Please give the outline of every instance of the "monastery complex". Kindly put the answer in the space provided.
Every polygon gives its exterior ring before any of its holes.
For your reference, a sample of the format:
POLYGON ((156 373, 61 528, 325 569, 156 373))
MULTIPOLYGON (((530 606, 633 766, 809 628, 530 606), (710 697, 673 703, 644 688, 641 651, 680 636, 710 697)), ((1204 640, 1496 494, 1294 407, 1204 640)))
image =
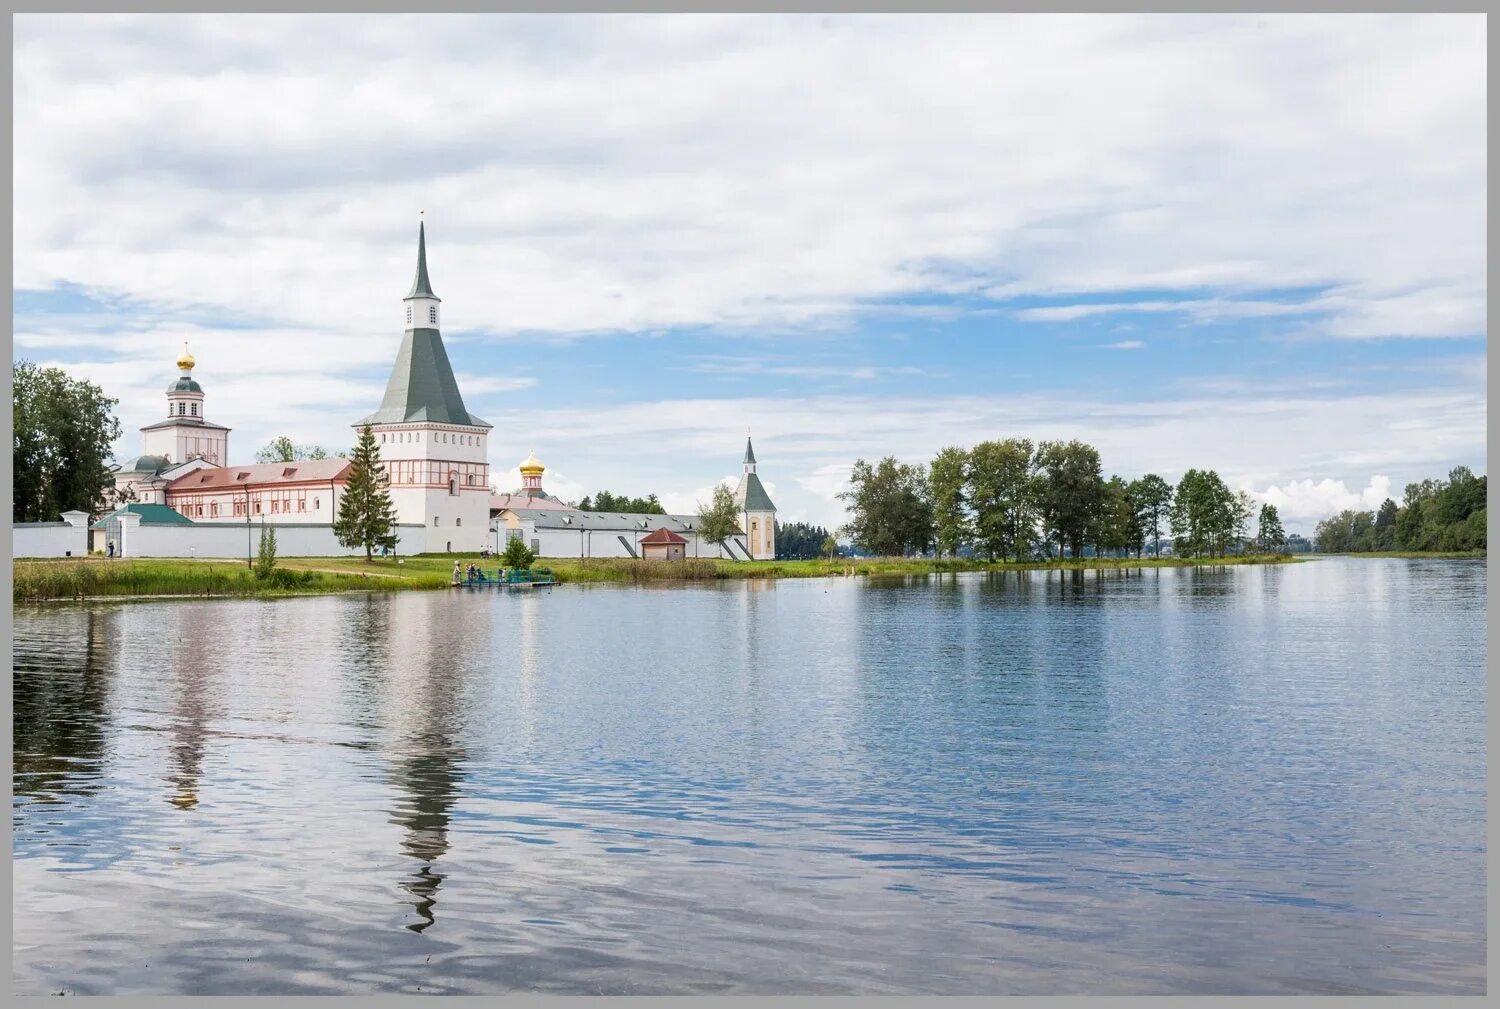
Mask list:
MULTIPOLYGON (((582 511, 547 494, 543 485, 545 466, 532 452, 520 465, 521 487, 500 494, 492 487, 488 462, 493 426, 467 410, 440 333, 442 305, 429 280, 424 224, 419 226, 416 275, 403 304, 404 330, 383 398, 375 411, 352 422, 353 429, 372 428, 398 520, 398 553, 477 552, 486 547, 500 552, 509 539, 520 537, 541 557, 719 557, 742 560, 775 558, 775 507, 757 475, 754 449, 747 437, 736 498, 740 530, 721 546, 699 540, 696 516, 582 511)), ((127 503, 91 525, 88 548, 136 556, 245 556, 248 531, 274 525, 283 554, 328 555, 357 552, 338 545, 331 530, 352 464, 343 458, 248 465, 230 464, 230 428, 209 420, 204 388, 193 374, 198 362, 185 346, 176 363, 179 375, 166 389, 166 417, 142 428, 142 454, 115 472, 115 491, 127 503)), ((61 527, 81 527, 75 515, 60 523, 33 524, 52 528, 58 542, 71 541, 61 527)), ((15 556, 36 556, 28 538, 18 526, 15 556)))

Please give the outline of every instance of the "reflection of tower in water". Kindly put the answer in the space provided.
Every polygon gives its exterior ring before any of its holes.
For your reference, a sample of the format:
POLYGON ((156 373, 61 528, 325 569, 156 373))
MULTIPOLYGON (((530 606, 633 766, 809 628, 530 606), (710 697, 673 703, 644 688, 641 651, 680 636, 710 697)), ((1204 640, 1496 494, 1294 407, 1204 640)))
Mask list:
POLYGON ((434 924, 438 891, 446 876, 436 864, 448 851, 451 811, 462 787, 464 753, 458 742, 462 723, 465 645, 442 632, 452 625, 429 611, 433 598, 410 598, 393 600, 390 625, 391 641, 400 643, 392 656, 393 750, 390 778, 394 791, 391 822, 403 828, 402 853, 421 864, 399 884, 410 895, 420 920, 405 926, 418 933, 434 924))
POLYGON ((516 602, 519 607, 519 614, 516 623, 519 633, 519 645, 517 655, 519 659, 518 704, 520 728, 524 751, 528 753, 533 751, 540 734, 537 718, 539 702, 541 658, 540 653, 542 632, 540 626, 540 604, 536 593, 521 593, 516 602))
POLYGON ((171 651, 171 664, 174 695, 171 709, 169 754, 170 772, 166 778, 175 787, 168 799, 169 804, 183 810, 195 809, 199 801, 199 785, 206 746, 206 729, 210 718, 207 652, 203 646, 206 642, 199 640, 203 626, 196 608, 188 608, 180 625, 179 642, 171 651))

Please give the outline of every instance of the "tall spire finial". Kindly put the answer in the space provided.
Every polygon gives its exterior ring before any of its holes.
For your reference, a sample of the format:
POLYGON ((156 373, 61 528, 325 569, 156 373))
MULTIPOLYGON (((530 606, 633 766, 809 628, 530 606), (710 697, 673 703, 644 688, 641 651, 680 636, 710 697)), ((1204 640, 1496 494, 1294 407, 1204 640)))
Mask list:
POLYGON ((747 429, 747 443, 743 462, 747 468, 747 472, 751 471, 756 462, 750 437, 747 429))
POLYGON ((425 210, 419 212, 419 245, 417 271, 412 289, 406 299, 422 297, 440 301, 431 288, 428 273, 425 246, 425 210))

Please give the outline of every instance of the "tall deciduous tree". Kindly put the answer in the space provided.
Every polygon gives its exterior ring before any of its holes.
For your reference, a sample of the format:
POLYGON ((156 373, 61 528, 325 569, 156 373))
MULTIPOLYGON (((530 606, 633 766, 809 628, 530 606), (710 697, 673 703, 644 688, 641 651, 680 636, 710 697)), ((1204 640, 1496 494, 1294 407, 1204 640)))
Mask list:
POLYGON ((1099 555, 1128 554, 1138 540, 1136 514, 1131 498, 1129 484, 1120 476, 1113 476, 1105 484, 1104 502, 1096 546, 1099 555))
POLYGON ((1144 535, 1149 535, 1154 544, 1154 554, 1159 557, 1161 530, 1170 517, 1173 498, 1173 487, 1159 475, 1150 472, 1131 484, 1131 498, 1137 510, 1138 519, 1144 535))
POLYGON ((1025 439, 980 442, 970 452, 968 496, 973 509, 976 541, 992 560, 1012 557, 1020 561, 1031 554, 1034 543, 1038 518, 1038 481, 1034 471, 1033 444, 1025 439))
POLYGON ((376 548, 394 549, 398 540, 396 530, 397 516, 387 488, 388 480, 380 461, 379 450, 370 425, 362 428, 352 455, 348 481, 334 526, 334 532, 340 544, 346 547, 364 547, 368 561, 376 548))
POLYGON ((1265 503, 1260 510, 1257 540, 1261 550, 1271 552, 1282 552, 1286 545, 1286 535, 1274 504, 1265 503))
POLYGON ((965 493, 970 454, 960 447, 947 447, 940 451, 931 464, 929 477, 931 489, 936 550, 941 554, 957 556, 959 549, 971 540, 970 520, 965 493))
POLYGON ((1254 501, 1248 492, 1241 490, 1234 494, 1230 503, 1231 539, 1237 542, 1241 549, 1247 548, 1251 533, 1251 522, 1255 515, 1254 501))
POLYGON ((714 487, 710 502, 706 504, 698 502, 698 534, 703 541, 722 547, 739 529, 739 516, 733 493, 722 482, 714 487))
POLYGON ((927 476, 923 466, 899 463, 894 457, 885 457, 873 466, 861 458, 854 463, 848 489, 838 494, 847 504, 850 517, 845 529, 856 545, 870 553, 886 556, 903 556, 927 551, 933 540, 933 513, 927 476))
POLYGON ((1082 557, 1084 545, 1098 527, 1104 503, 1104 484, 1100 455, 1093 446, 1074 440, 1067 442, 1043 442, 1037 453, 1037 466, 1041 476, 1040 495, 1042 517, 1051 537, 1057 541, 1060 553, 1066 546, 1074 557, 1082 557))
POLYGON ((94 383, 72 378, 60 368, 40 368, 26 360, 14 364, 13 417, 13 522, 55 521, 63 511, 83 511, 95 516, 105 508, 110 477, 111 444, 120 437, 120 426, 112 411, 118 401, 105 395, 94 383))
POLYGON ((1237 500, 1215 471, 1190 469, 1184 475, 1175 492, 1172 516, 1174 551, 1181 556, 1223 555, 1235 533, 1237 500))
POLYGON ((255 457, 257 463, 278 463, 305 460, 320 460, 327 459, 329 454, 325 448, 317 445, 298 445, 286 436, 278 436, 265 446, 258 450, 255 457))

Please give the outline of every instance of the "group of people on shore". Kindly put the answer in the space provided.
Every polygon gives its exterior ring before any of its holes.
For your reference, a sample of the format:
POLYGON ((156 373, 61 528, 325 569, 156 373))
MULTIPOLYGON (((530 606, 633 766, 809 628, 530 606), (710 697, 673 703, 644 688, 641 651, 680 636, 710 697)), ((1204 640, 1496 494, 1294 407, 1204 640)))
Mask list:
POLYGON ((452 574, 451 585, 458 586, 466 582, 470 583, 481 580, 485 577, 482 570, 477 564, 471 563, 464 568, 459 561, 455 560, 452 574))

